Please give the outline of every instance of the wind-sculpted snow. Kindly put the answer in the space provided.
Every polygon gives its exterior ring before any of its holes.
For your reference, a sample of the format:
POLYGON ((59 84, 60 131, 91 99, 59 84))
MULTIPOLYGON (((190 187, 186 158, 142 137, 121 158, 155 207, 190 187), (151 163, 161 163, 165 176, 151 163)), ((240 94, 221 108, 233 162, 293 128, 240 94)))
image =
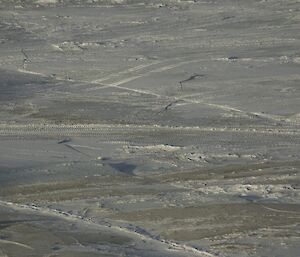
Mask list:
POLYGON ((249 1, 127 0, 34 0, 18 1, 0 0, 0 256, 28 257, 165 256, 254 257, 273 256, 299 257, 300 189, 300 106, 299 73, 300 63, 299 2, 290 0, 249 1))

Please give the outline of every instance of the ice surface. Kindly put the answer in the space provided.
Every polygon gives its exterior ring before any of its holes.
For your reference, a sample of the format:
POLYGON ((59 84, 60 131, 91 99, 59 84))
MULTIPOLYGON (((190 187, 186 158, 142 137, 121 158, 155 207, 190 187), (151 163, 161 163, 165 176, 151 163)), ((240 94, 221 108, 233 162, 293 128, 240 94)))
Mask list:
POLYGON ((298 257, 300 250, 299 236, 300 206, 300 90, 299 86, 300 78, 300 7, 298 2, 290 0, 249 1, 118 0, 38 0, 18 1, 0 0, 0 257, 109 256, 151 256, 298 257))

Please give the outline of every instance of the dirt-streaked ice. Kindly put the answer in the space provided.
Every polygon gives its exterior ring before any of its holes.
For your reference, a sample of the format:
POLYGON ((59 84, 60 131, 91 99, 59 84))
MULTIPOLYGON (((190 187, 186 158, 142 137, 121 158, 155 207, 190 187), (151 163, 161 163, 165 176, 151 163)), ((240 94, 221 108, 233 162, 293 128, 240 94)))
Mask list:
POLYGON ((300 247, 299 241, 300 203, 300 74, 300 22, 299 3, 293 0, 259 1, 210 0, 206 1, 142 0, 40 0, 16 1, 0 0, 0 256, 29 257, 188 256, 258 257, 271 256, 299 257, 300 247))

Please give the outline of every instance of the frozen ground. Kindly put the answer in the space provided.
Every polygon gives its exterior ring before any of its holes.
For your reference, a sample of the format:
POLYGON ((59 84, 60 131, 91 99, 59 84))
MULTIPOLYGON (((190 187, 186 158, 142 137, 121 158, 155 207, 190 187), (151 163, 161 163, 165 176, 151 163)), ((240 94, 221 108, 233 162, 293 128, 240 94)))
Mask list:
POLYGON ((263 257, 299 257, 300 245, 300 2, 295 0, 214 0, 202 1, 164 0, 160 1, 122 0, 0 0, 0 256, 5 257, 184 256, 263 257))

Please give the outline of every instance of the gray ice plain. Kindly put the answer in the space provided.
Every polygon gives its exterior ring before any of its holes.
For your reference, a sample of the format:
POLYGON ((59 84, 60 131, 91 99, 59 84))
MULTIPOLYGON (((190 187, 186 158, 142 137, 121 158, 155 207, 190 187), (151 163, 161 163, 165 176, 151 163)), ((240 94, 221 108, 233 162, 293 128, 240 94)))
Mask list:
POLYGON ((0 0, 0 257, 112 257, 116 256, 179 257, 300 257, 300 9, 300 2, 295 0, 225 0, 221 1, 147 0, 0 0))

